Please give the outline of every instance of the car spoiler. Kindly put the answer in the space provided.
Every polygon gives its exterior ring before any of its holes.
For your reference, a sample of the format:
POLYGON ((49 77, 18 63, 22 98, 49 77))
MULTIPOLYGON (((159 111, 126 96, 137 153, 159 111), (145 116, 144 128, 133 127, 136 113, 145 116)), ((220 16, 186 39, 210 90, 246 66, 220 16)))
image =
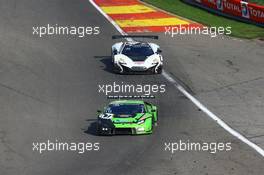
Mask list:
POLYGON ((106 99, 155 99, 155 96, 153 95, 122 95, 124 96, 118 95, 111 95, 106 97, 108 98, 106 99))
POLYGON ((113 34, 112 39, 116 39, 129 38, 145 38, 154 39, 158 39, 160 38, 156 35, 114 35, 113 34))

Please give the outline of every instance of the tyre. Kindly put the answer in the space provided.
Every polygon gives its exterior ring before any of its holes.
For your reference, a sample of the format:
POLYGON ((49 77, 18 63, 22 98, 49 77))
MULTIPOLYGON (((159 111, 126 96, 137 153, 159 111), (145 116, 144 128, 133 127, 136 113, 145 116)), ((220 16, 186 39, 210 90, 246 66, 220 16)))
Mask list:
POLYGON ((121 69, 117 66, 114 64, 113 65, 113 72, 119 74, 123 74, 125 72, 121 72, 121 69))
POLYGON ((157 74, 161 74, 162 72, 162 66, 160 66, 157 71, 157 74))
MULTIPOLYGON (((158 109, 156 109, 156 115, 157 115, 156 119, 157 118, 156 121, 154 121, 154 126, 158 126, 158 119, 160 118, 158 117, 158 109)), ((154 119, 153 119, 154 120, 154 119)))
POLYGON ((161 74, 162 72, 162 66, 159 66, 156 72, 156 66, 152 68, 151 67, 151 72, 154 74, 161 74))
POLYGON ((112 49, 111 51, 111 61, 113 65, 114 63, 114 55, 112 49))
POLYGON ((97 123, 96 133, 99 137, 100 136, 102 135, 101 128, 97 123))

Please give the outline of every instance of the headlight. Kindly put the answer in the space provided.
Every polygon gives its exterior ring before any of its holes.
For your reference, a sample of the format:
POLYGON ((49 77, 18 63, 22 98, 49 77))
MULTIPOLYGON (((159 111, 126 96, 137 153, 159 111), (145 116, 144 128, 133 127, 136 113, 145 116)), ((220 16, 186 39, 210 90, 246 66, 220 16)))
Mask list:
POLYGON ((143 124, 145 121, 145 119, 141 120, 140 120, 136 123, 139 124, 143 124))
POLYGON ((124 64, 126 64, 125 60, 122 58, 120 58, 119 61, 119 63, 124 64))
POLYGON ((138 127, 140 128, 137 128, 138 133, 139 132, 143 132, 145 129, 142 127, 138 127))
POLYGON ((144 117, 141 117, 137 123, 138 124, 143 124, 145 122, 146 116, 142 116, 144 117))
POLYGON ((156 64, 160 61, 158 60, 160 59, 157 58, 153 59, 153 60, 152 64, 156 64))

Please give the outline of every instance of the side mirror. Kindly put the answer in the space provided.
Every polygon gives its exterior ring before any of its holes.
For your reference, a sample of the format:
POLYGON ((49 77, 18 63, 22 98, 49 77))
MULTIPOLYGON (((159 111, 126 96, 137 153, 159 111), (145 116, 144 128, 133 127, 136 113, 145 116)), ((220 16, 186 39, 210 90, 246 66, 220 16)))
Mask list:
POLYGON ((97 110, 97 113, 102 113, 102 111, 101 110, 97 110))
POLYGON ((163 52, 162 51, 159 47, 157 50, 158 55, 159 54, 163 52))
POLYGON ((117 54, 117 50, 113 50, 113 54, 116 55, 117 54))

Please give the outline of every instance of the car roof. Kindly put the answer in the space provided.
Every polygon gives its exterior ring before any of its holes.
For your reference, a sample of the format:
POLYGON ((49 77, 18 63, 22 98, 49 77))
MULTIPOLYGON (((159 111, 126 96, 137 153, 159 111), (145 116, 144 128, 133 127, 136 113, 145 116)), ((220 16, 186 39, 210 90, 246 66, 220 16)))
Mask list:
POLYGON ((113 101, 109 104, 144 104, 144 101, 140 100, 116 100, 114 101, 113 101))

